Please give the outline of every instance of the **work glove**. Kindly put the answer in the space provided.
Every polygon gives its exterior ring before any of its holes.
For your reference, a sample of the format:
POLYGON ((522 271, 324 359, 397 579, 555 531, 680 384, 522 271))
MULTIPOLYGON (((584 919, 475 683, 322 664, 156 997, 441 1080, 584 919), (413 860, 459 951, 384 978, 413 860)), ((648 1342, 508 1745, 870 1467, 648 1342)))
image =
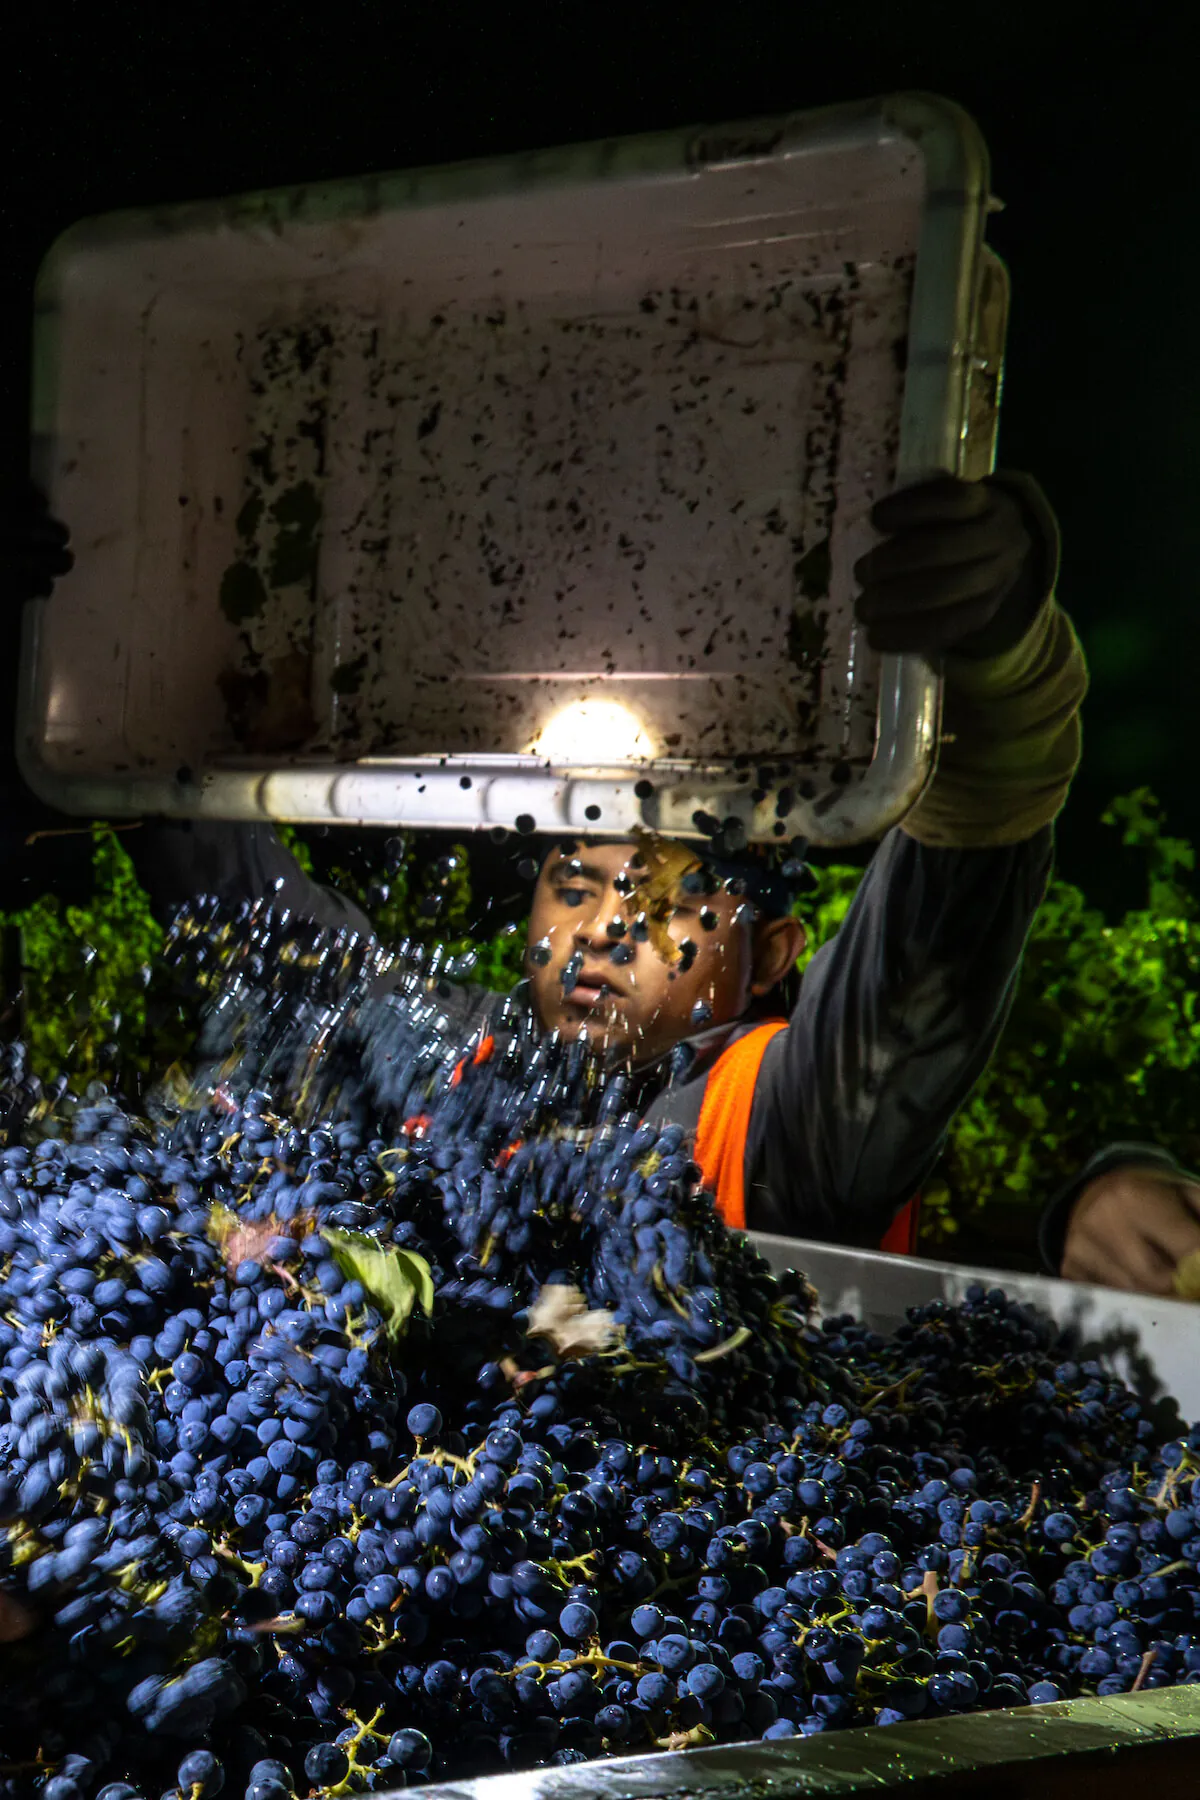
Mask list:
POLYGON ((46 498, 31 481, 0 498, 0 579, 5 600, 10 604, 22 604, 29 599, 50 597, 55 582, 74 567, 74 557, 68 548, 69 532, 65 526, 50 515, 46 498))
POLYGON ((1043 496, 1027 476, 966 481, 946 474, 885 497, 872 508, 871 522, 885 539, 856 562, 853 574, 862 587, 854 609, 871 648, 879 652, 917 654, 935 662, 946 653, 972 658, 996 657, 1021 641, 1048 592, 1047 570, 1057 562, 1056 528, 1043 496))

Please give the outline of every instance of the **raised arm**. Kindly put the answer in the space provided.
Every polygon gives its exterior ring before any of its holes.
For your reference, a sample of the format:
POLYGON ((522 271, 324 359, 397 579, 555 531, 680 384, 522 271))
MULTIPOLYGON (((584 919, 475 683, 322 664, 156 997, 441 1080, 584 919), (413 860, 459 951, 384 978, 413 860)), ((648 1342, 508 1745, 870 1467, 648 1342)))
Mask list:
POLYGON ((876 1247, 898 1209, 917 1192, 934 1167, 951 1121, 990 1059, 1010 1010, 1024 942, 1048 881, 1053 854, 1049 826, 1021 844, 990 850, 929 849, 895 828, 883 842, 836 937, 818 951, 807 969, 791 1024, 768 1046, 756 1091, 748 1154, 748 1223, 752 1229, 876 1247))
POLYGON ((945 740, 936 776, 916 809, 882 841, 840 932, 810 962, 789 1028, 768 1046, 756 1091, 747 1150, 748 1222, 752 1229, 875 1245, 893 1216, 929 1175, 953 1118, 993 1053, 1012 1004, 1023 948, 1052 869, 1052 822, 1063 803, 1080 754, 1079 712, 1087 675, 1074 630, 1052 596, 1058 561, 1057 527, 1039 489, 1024 477, 994 477, 987 484, 932 483, 883 504, 880 526, 894 535, 866 564, 859 611, 880 649, 943 651, 945 740), (977 591, 986 573, 989 542, 1010 547, 1003 595, 988 614, 977 591), (973 628, 956 638, 955 618, 973 628), (985 488, 997 511, 988 522, 985 488))

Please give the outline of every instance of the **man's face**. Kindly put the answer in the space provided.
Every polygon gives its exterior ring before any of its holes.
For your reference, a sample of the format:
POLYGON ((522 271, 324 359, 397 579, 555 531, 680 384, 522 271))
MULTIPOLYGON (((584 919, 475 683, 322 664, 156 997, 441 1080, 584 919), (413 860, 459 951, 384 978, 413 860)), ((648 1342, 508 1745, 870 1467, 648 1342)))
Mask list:
POLYGON ((676 842, 647 836, 641 840, 579 845, 573 853, 553 852, 543 865, 534 895, 526 956, 535 1007, 542 1024, 571 1042, 584 1034, 607 1061, 651 1062, 685 1037, 737 1017, 749 1003, 753 958, 753 909, 744 899, 719 886, 711 892, 692 853, 676 842))

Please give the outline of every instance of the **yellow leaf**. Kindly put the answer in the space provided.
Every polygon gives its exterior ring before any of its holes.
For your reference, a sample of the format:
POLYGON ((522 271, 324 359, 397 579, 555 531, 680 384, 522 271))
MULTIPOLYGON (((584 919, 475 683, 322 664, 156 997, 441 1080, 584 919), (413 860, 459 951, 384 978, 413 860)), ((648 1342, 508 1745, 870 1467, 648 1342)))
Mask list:
POLYGON ((1173 1284, 1177 1297, 1193 1301, 1200 1300, 1200 1251, 1193 1251, 1183 1258, 1176 1267, 1173 1284))

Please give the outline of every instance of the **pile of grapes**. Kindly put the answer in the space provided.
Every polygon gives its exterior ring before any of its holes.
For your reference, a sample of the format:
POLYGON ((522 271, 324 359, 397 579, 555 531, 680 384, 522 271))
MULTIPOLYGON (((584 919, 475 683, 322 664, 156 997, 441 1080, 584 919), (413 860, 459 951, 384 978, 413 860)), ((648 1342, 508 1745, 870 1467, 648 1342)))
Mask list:
POLYGON ((886 1340, 845 1317, 814 1326, 804 1279, 778 1277, 715 1217, 677 1131, 643 1128, 582 1051, 493 1030, 448 1057, 426 1025, 437 995, 424 975, 392 1009, 390 1126, 363 1101, 285 1117, 278 1087, 224 1076, 199 1105, 159 1107, 152 1123, 93 1093, 33 1129, 19 1049, 9 1052, 0 1196, 0 1788, 49 1800, 268 1800, 391 1789, 501 1770, 921 1718, 1200 1679, 1200 1432, 1160 1445, 1137 1399, 1095 1365, 1072 1363, 1050 1327, 994 1291, 923 1308, 886 1340))

